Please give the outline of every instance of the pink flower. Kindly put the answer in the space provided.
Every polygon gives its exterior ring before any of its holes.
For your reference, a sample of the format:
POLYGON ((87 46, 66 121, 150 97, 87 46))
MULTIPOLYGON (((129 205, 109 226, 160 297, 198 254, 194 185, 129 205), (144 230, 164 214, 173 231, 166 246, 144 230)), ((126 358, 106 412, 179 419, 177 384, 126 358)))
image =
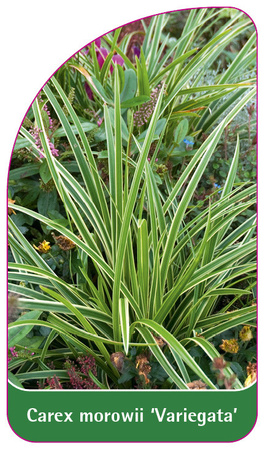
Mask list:
POLYGON ((52 389, 63 389, 62 384, 61 386, 60 379, 55 375, 52 376, 54 377, 47 379, 47 383, 51 390, 52 389))
POLYGON ((89 375, 90 370, 96 377, 97 371, 94 358, 90 356, 81 356, 83 357, 78 357, 75 364, 73 361, 67 360, 65 364, 65 368, 67 371, 70 381, 71 388, 76 389, 100 389, 92 380, 89 375), (81 377, 78 372, 81 372, 85 377, 81 377))
MULTIPOLYGON (((94 39, 96 40, 92 42, 95 42, 95 46, 99 48, 101 44, 101 38, 100 37, 96 39, 94 39)), ((91 46, 92 43, 88 44, 88 47, 92 47, 91 46)))
POLYGON ((103 65, 105 60, 109 53, 109 52, 106 48, 102 47, 100 47, 98 53, 97 59, 99 64, 99 66, 101 69, 103 65))
MULTIPOLYGON (((108 49, 107 49, 103 47, 99 47, 100 43, 100 38, 95 41, 96 45, 96 49, 97 59, 100 69, 102 69, 104 63, 109 53, 108 49)), ((112 62, 110 66, 110 72, 112 75, 114 68, 113 62, 115 64, 121 65, 119 66, 123 67, 124 62, 123 58, 119 55, 117 54, 112 56, 112 62)), ((94 99, 93 93, 90 87, 86 81, 84 86, 89 99, 92 100, 94 99)))
MULTIPOLYGON (((44 133, 42 132, 44 131, 37 127, 32 126, 29 130, 30 133, 34 139, 36 147, 38 148, 39 152, 39 157, 42 158, 44 157, 43 153, 44 151, 42 147, 40 136, 40 133, 44 133)), ((52 130, 54 125, 53 120, 51 117, 51 114, 46 103, 45 104, 42 109, 45 111, 48 117, 49 123, 49 129, 52 130)), ((56 149, 55 149, 54 145, 50 140, 48 136, 47 137, 47 138, 52 155, 58 157, 60 152, 56 149)), ((41 94, 38 95, 38 99, 41 103, 43 101, 42 98, 41 94)))
POLYGON ((18 354, 16 350, 15 349, 15 345, 14 347, 10 347, 10 349, 9 349, 11 353, 12 356, 14 357, 18 357, 18 354))
POLYGON ((57 148, 56 150, 53 143, 49 141, 49 140, 48 138, 50 148, 52 155, 57 157, 59 156, 59 152, 57 148))
POLYGON ((12 359, 13 358, 17 357, 19 356, 17 351, 15 349, 15 345, 14 347, 10 347, 9 350, 11 354, 11 356, 8 356, 8 364, 12 359))
MULTIPOLYGON (((44 150, 42 147, 40 136, 40 133, 44 132, 39 128, 37 127, 31 127, 29 131, 33 138, 34 138, 35 144, 39 151, 39 156, 40 158, 44 158, 44 150)), ((47 138, 52 155, 58 157, 59 155, 59 151, 56 149, 55 149, 54 145, 50 140, 48 137, 47 138)))
MULTIPOLYGON (((109 53, 108 49, 101 47, 101 38, 97 38, 94 42, 95 42, 96 51, 97 55, 97 59, 99 64, 100 69, 102 68, 103 64, 109 53)), ((119 55, 117 54, 112 57, 112 62, 117 64, 121 66, 123 66, 124 62, 123 58, 119 55)), ((91 43, 87 45, 88 49, 84 51, 84 54, 88 54, 92 43, 91 43)), ((110 71, 112 73, 114 69, 113 64, 111 64, 110 71)))
MULTIPOLYGON (((117 54, 112 57, 113 64, 114 63, 115 63, 121 66, 122 67, 124 63, 124 61, 122 57, 118 54, 117 54)), ((113 65, 111 63, 110 72, 112 73, 114 69, 113 65)))
MULTIPOLYGON (((103 65, 103 64, 109 53, 109 52, 106 48, 102 47, 99 48, 97 59, 100 67, 101 69, 103 65)), ((112 62, 117 64, 121 66, 123 66, 124 62, 123 58, 119 55, 117 54, 112 57, 112 62)), ((112 63, 110 67, 110 72, 112 73, 114 69, 114 67, 112 63)))
POLYGON ((90 46, 91 48, 92 42, 95 42, 95 46, 99 48, 101 44, 101 38, 97 38, 96 40, 91 42, 91 43, 87 45, 88 49, 89 50, 86 50, 85 49, 84 54, 88 54, 89 52, 90 46))
POLYGON ((52 129, 53 127, 53 120, 50 116, 50 111, 49 111, 46 103, 43 108, 44 112, 45 110, 47 114, 49 119, 49 129, 52 129))

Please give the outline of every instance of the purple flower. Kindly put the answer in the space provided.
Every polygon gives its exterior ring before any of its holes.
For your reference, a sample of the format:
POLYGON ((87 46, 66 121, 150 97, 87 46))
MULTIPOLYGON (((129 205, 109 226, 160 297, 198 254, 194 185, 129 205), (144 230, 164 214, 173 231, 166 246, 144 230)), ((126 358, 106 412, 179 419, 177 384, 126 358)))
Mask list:
MULTIPOLYGON (((40 136, 40 133, 44 132, 39 128, 37 127, 31 127, 29 131, 33 138, 34 138, 35 144, 39 151, 39 157, 42 158, 44 157, 44 150, 42 147, 40 136)), ((52 155, 58 157, 59 155, 59 151, 56 149, 55 148, 53 143, 52 143, 48 137, 47 138, 52 155)))
MULTIPOLYGON (((98 38, 94 41, 97 48, 98 47, 99 48, 101 44, 101 38, 100 37, 98 38)), ((89 44, 89 48, 91 45, 92 44, 89 44)))
MULTIPOLYGON (((103 47, 99 47, 100 43, 100 38, 95 41, 97 46, 97 41, 99 45, 96 49, 97 57, 97 59, 100 69, 102 68, 105 61, 109 53, 107 49, 103 47)), ((110 68, 110 72, 112 75, 114 68, 113 63, 123 66, 124 62, 123 58, 119 55, 117 54, 112 57, 112 62, 110 68)), ((86 81, 84 86, 89 99, 92 100, 94 99, 93 93, 88 83, 86 81)))
POLYGON ((102 125, 103 120, 104 119, 100 118, 99 119, 97 122, 98 127, 100 127, 101 123, 102 125))
POLYGON ((11 358, 9 355, 8 358, 8 364, 12 359, 13 358, 17 357, 19 356, 17 351, 15 349, 15 345, 14 347, 10 347, 9 350, 11 354, 11 358))
MULTIPOLYGON (((124 61, 122 57, 118 54, 117 54, 112 57, 112 62, 117 64, 121 66, 122 67, 124 63, 124 61)), ((110 72, 112 73, 114 69, 113 65, 111 63, 110 72)))
POLYGON ((46 103, 43 108, 44 112, 45 110, 48 116, 49 122, 49 129, 52 129, 53 127, 53 120, 50 116, 50 110, 49 112, 48 108, 46 103))
POLYGON ((52 155, 57 157, 59 156, 59 152, 58 149, 55 149, 54 145, 48 138, 50 148, 52 155))
MULTIPOLYGON (((99 65, 100 69, 102 68, 103 64, 109 53, 109 52, 106 48, 102 47, 100 47, 98 53, 97 58, 99 65)), ((119 64, 117 65, 123 66, 124 62, 123 58, 119 55, 117 54, 112 57, 112 63, 114 63, 119 64)), ((112 73, 114 69, 114 68, 113 64, 111 64, 110 68, 110 72, 112 73)))
POLYGON ((89 45, 88 43, 88 47, 90 48, 92 44, 92 42, 95 42, 95 46, 99 48, 101 44, 101 38, 100 37, 90 43, 89 45))
POLYGON ((138 46, 134 45, 133 44, 132 49, 133 50, 135 57, 136 55, 139 59, 140 55, 140 48, 138 46))
POLYGON ((92 100, 93 100, 94 97, 93 94, 92 90, 87 82, 86 81, 84 86, 89 99, 92 100))
POLYGON ((96 48, 99 48, 101 44, 101 38, 97 38, 96 40, 91 42, 91 43, 87 45, 88 49, 83 52, 86 56, 89 52, 89 50, 92 44, 92 42, 96 42, 95 43, 96 48))
POLYGON ((106 48, 102 47, 100 47, 98 53, 97 59, 99 64, 99 66, 101 69, 103 65, 105 60, 109 53, 109 52, 106 48))

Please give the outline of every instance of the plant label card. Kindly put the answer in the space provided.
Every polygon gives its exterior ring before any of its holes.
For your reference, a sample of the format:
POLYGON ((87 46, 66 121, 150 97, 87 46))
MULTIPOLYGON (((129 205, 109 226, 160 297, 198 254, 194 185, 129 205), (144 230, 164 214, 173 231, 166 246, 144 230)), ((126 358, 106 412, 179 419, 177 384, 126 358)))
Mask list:
POLYGON ((8 190, 8 339, 8 418, 13 431, 23 439, 35 442, 229 442, 241 439, 250 432, 256 421, 256 225, 256 53, 257 35, 254 22, 246 13, 234 7, 185 9, 149 16, 114 29, 87 44, 63 63, 39 91, 27 110, 15 140, 10 166, 8 190))

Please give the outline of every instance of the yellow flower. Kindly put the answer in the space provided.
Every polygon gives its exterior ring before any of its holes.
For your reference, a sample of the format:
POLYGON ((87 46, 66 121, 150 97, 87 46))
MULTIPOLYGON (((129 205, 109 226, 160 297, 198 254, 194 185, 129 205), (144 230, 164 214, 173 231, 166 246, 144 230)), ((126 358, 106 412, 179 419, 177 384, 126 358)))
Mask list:
POLYGON ((248 341, 250 341, 253 337, 252 331, 251 330, 249 326, 244 326, 241 330, 239 334, 240 339, 245 342, 248 341))
MULTIPOLYGON (((9 215, 14 214, 16 214, 14 210, 12 209, 14 208, 8 207, 8 213, 9 215)), ((17 201, 8 198, 8 202, 9 204, 13 204, 17 201)))
POLYGON ((221 343, 220 348, 226 352, 231 353, 237 353, 239 349, 239 347, 238 343, 236 339, 232 339, 228 340, 222 340, 222 345, 221 343))
POLYGON ((257 371, 257 367, 256 363, 252 363, 250 361, 247 367, 247 374, 248 376, 245 381, 244 386, 247 387, 256 381, 257 371))
POLYGON ((252 384, 252 380, 251 382, 252 378, 252 377, 250 374, 246 379, 244 383, 244 387, 247 387, 252 384))
POLYGON ((51 246, 50 248, 50 242, 47 242, 45 239, 43 242, 39 243, 39 246, 37 246, 33 245, 35 249, 36 249, 42 253, 46 253, 50 250, 51 246))

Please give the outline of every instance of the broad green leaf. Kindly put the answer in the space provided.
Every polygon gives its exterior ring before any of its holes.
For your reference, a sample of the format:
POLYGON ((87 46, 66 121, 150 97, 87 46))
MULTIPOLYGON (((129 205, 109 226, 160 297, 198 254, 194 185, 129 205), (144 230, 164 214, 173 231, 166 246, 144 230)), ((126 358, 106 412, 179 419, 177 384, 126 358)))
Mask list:
POLYGON ((180 144, 186 136, 188 133, 189 124, 187 119, 183 119, 178 125, 174 133, 174 141, 177 143, 175 144, 180 144))
POLYGON ((8 330, 8 344, 9 348, 14 346, 20 342, 32 329, 34 325, 29 325, 25 326, 21 329, 22 328, 17 328, 16 325, 21 323, 22 322, 27 321, 33 319, 38 319, 41 314, 41 311, 30 311, 20 316, 14 323, 13 321, 14 328, 8 330))
POLYGON ((142 104, 150 100, 150 97, 149 97, 145 95, 140 95, 142 96, 134 97, 133 97, 122 102, 121 104, 121 108, 129 108, 137 106, 142 104))
POLYGON ((40 167, 40 173, 39 171, 42 180, 45 184, 51 179, 51 175, 46 160, 44 160, 40 167))
POLYGON ((130 99, 134 98, 137 88, 137 77, 135 71, 131 69, 129 69, 125 71, 125 78, 123 90, 122 90, 120 99, 121 103, 122 104, 130 99))

